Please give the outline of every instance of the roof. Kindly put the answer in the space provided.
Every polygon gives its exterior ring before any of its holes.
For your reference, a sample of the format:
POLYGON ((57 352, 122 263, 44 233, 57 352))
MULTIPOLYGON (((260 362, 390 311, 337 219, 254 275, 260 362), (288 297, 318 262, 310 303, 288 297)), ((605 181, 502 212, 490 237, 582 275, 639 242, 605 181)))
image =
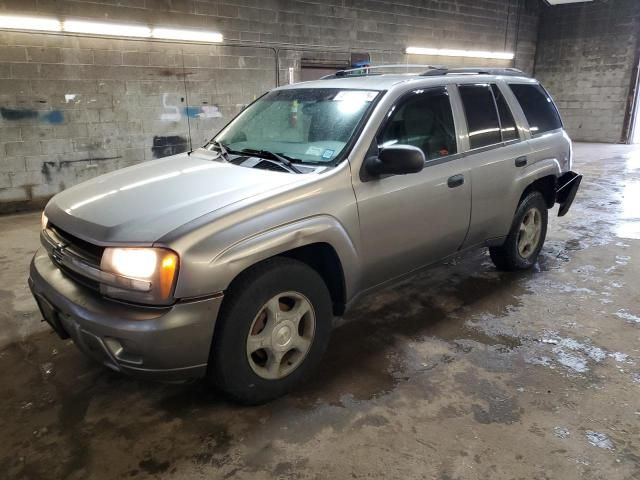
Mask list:
MULTIPOLYGON (((406 74, 402 75, 394 74, 381 74, 383 75, 365 76, 356 76, 340 78, 331 78, 327 79, 310 81, 286 85, 278 88, 279 89, 312 88, 331 88, 375 90, 380 91, 389 89, 395 85, 412 81, 425 81, 435 86, 440 85, 468 80, 485 81, 490 81, 502 76, 496 75, 480 74, 476 75, 464 74, 455 74, 444 76, 423 76, 416 74, 406 74)), ((531 78, 524 76, 508 76, 509 80, 514 80, 530 82, 535 82, 531 78)))

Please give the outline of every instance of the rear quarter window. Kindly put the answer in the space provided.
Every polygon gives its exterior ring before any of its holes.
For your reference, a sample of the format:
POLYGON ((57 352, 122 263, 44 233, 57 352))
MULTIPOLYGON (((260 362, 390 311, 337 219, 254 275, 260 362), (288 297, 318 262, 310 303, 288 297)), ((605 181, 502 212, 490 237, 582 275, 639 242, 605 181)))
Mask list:
POLYGON ((510 87, 521 106, 529 124, 532 135, 534 135, 562 128, 562 123, 557 109, 552 100, 546 92, 540 85, 534 84, 509 84, 510 87))

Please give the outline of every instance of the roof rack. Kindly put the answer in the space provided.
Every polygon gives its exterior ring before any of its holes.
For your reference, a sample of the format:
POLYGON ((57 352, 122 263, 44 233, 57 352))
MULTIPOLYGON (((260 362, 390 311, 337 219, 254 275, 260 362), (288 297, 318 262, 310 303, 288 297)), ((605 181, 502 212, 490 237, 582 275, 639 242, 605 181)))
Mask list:
POLYGON ((481 74, 507 76, 527 76, 524 72, 515 68, 488 68, 478 67, 456 68, 449 69, 445 67, 438 69, 429 69, 419 75, 424 76, 432 76, 445 75, 460 74, 464 75, 481 74))
POLYGON ((446 67, 418 64, 392 64, 388 65, 364 66, 350 69, 340 70, 332 74, 321 77, 323 79, 343 78, 351 76, 363 76, 380 75, 383 73, 377 72, 371 72, 371 70, 387 69, 391 68, 400 69, 406 69, 408 74, 408 68, 417 68, 426 69, 425 73, 433 70, 446 71, 446 67))
POLYGON ((422 76, 461 75, 469 75, 478 74, 509 76, 527 76, 524 72, 515 68, 468 67, 460 68, 449 68, 445 66, 439 66, 415 64, 392 64, 390 65, 364 66, 350 69, 340 70, 332 74, 321 77, 321 79, 329 79, 378 75, 382 75, 382 73, 375 70, 386 69, 405 69, 407 74, 409 68, 418 68, 425 69, 420 73, 416 74, 422 76))

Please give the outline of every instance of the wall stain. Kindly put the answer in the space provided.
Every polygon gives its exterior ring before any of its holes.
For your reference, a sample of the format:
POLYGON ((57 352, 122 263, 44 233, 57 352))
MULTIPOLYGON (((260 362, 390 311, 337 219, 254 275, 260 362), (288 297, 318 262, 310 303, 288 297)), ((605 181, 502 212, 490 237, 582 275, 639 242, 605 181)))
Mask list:
POLYGON ((185 152, 188 150, 188 142, 185 137, 177 136, 154 136, 152 149, 153 157, 156 158, 160 158, 185 152))
MULTIPOLYGON (((72 164, 86 162, 97 162, 111 160, 116 160, 122 158, 122 156, 113 156, 111 157, 95 157, 72 160, 64 160, 56 162, 52 161, 46 161, 42 163, 41 171, 48 185, 52 183, 52 175, 54 172, 60 172, 64 166, 68 166, 72 164)), ((61 184, 60 191, 64 190, 64 186, 61 184)))
POLYGON ((161 70, 157 73, 161 76, 168 77, 174 76, 178 78, 184 78, 189 75, 194 75, 195 72, 188 72, 184 71, 181 69, 177 70, 166 69, 162 70, 161 70))

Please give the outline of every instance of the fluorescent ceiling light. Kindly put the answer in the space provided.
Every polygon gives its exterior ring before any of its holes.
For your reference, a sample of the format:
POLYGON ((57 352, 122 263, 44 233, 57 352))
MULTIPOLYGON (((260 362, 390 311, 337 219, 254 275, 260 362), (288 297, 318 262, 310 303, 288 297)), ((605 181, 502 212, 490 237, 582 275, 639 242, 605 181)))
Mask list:
POLYGON ((93 22, 71 20, 63 21, 63 31, 68 32, 102 35, 129 37, 151 37, 151 28, 144 26, 111 23, 93 22))
POLYGON ((547 0, 547 2, 551 5, 557 5, 575 3, 580 3, 589 2, 593 0, 547 0))
POLYGON ((197 30, 189 30, 165 28, 154 28, 152 32, 153 38, 190 41, 218 43, 223 41, 223 37, 221 33, 197 30))
POLYGON ((20 16, 0 15, 0 28, 5 29, 33 30, 50 31, 61 31, 61 24, 59 20, 52 18, 20 16))
POLYGON ((510 52, 499 52, 485 51, 467 50, 445 49, 432 48, 412 47, 406 47, 406 53, 409 54, 456 57, 486 58, 493 59, 514 60, 514 53, 510 52))
POLYGON ((110 36, 119 37, 128 37, 151 38, 188 41, 214 43, 218 43, 223 41, 222 33, 200 30, 165 28, 151 28, 145 25, 125 24, 76 20, 71 19, 62 21, 54 18, 5 15, 0 15, 0 29, 35 30, 41 31, 58 32, 62 31, 72 33, 110 36))

